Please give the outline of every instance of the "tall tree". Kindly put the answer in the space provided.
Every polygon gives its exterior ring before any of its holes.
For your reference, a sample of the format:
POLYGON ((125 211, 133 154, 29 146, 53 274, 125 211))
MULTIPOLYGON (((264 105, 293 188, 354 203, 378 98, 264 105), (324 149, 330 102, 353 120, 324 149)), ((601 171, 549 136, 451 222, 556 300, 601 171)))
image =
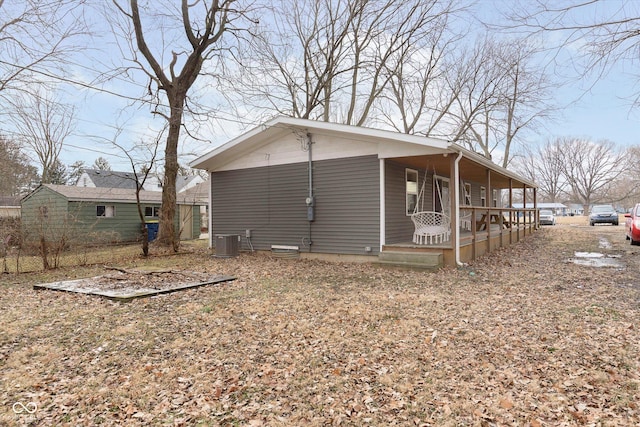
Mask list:
POLYGON ((56 72, 64 73, 70 54, 78 50, 77 46, 73 44, 76 37, 86 33, 80 10, 83 0, 31 0, 11 1, 0 0, 0 96, 6 96, 5 91, 12 90, 30 93, 35 85, 46 83, 51 80, 56 72))
POLYGON ((20 135, 21 142, 33 152, 42 172, 41 183, 52 183, 54 170, 59 181, 60 162, 59 158, 65 139, 73 132, 74 120, 74 107, 63 104, 54 98, 37 91, 31 94, 24 94, 18 97, 12 102, 13 106, 11 113, 12 121, 20 135))
POLYGON ((464 55, 459 59, 458 66, 452 68, 458 72, 450 85, 451 93, 458 94, 455 105, 448 111, 455 125, 456 138, 470 149, 483 153, 486 157, 491 159, 496 151, 501 155, 501 166, 506 168, 511 160, 511 152, 522 138, 523 134, 532 130, 543 121, 549 119, 554 109, 551 104, 551 91, 554 86, 544 67, 539 65, 538 49, 525 40, 519 39, 498 40, 488 37, 477 45, 471 54, 464 55))
POLYGON ((564 148, 560 140, 556 139, 548 142, 542 146, 533 148, 528 146, 521 147, 521 153, 515 156, 514 167, 519 173, 538 184, 540 199, 546 202, 559 202, 562 196, 566 194, 567 185, 567 181, 564 175, 564 168, 562 162, 562 151, 564 148))
POLYGON ((20 196, 30 189, 30 186, 37 180, 38 176, 37 168, 30 164, 29 158, 18 143, 0 135, 0 195, 7 196, 20 196))
POLYGON ((68 181, 69 185, 76 185, 83 172, 86 167, 85 161, 78 160, 69 166, 68 181))
MULTIPOLYGON (((510 24, 506 25, 511 31, 527 32, 536 36, 547 35, 547 47, 567 51, 585 76, 595 74, 596 80, 604 75, 615 65, 626 65, 626 71, 635 77, 636 82, 640 82, 640 74, 637 70, 638 52, 640 48, 640 9, 638 1, 580 0, 539 0, 535 2, 523 1, 512 3, 512 10, 507 19, 510 24)), ((630 100, 636 108, 640 105, 640 90, 636 84, 635 90, 629 90, 630 100)))
POLYGON ((112 171, 111 166, 107 159, 103 157, 100 156, 95 160, 93 165, 95 170, 108 171, 112 171))
POLYGON ((261 110, 297 117, 339 122, 359 126, 372 121, 373 112, 380 102, 392 79, 412 54, 415 58, 423 49, 441 48, 445 44, 437 42, 447 25, 448 18, 460 10, 456 0, 305 0, 294 2, 280 0, 273 3, 273 13, 265 20, 268 24, 244 53, 241 85, 235 77, 229 83, 244 95, 243 103, 261 110))
POLYGON ((245 16, 245 11, 239 0, 206 0, 191 2, 187 0, 182 0, 178 9, 173 2, 147 1, 140 8, 138 0, 131 0, 126 7, 123 1, 112 0, 124 19, 126 25, 113 27, 125 37, 132 56, 128 58, 134 68, 142 71, 148 80, 148 95, 156 102, 153 113, 165 118, 169 126, 164 153, 164 178, 158 243, 172 247, 177 252, 179 245, 179 239, 174 230, 174 219, 176 212, 176 178, 178 170, 178 147, 189 93, 201 74, 206 63, 219 60, 227 51, 226 38, 239 31, 237 25, 245 16))
POLYGON ((47 183, 59 185, 67 185, 69 182, 69 175, 66 166, 58 159, 56 159, 52 166, 49 170, 48 175, 48 181, 47 183))
POLYGON ((575 200, 583 204, 584 212, 588 212, 590 204, 610 200, 610 191, 613 183, 621 177, 628 168, 625 153, 618 151, 612 141, 604 141, 594 142, 586 139, 565 137, 559 139, 555 142, 558 146, 563 173, 570 187, 575 200))

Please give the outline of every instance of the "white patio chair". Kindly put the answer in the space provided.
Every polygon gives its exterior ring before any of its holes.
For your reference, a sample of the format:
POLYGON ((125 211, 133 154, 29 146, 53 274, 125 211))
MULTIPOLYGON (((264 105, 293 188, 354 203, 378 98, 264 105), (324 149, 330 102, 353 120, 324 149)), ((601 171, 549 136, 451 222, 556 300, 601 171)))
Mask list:
POLYGON ((441 243, 449 240, 451 232, 450 227, 450 221, 449 217, 439 212, 429 211, 425 211, 421 212, 417 212, 411 215, 415 228, 413 236, 413 242, 417 244, 426 244, 441 243))
POLYGON ((469 231, 471 231, 472 225, 472 212, 470 211, 466 211, 462 212, 461 210, 460 221, 460 225, 461 229, 469 231))

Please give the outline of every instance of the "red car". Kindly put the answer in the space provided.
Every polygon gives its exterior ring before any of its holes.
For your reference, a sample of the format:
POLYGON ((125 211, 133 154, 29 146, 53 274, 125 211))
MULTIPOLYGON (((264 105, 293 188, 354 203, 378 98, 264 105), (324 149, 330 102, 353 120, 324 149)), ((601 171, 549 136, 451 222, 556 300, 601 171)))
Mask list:
POLYGON ((640 245, 640 203, 635 205, 635 206, 629 213, 624 215, 626 220, 625 221, 626 239, 631 241, 631 245, 640 245))

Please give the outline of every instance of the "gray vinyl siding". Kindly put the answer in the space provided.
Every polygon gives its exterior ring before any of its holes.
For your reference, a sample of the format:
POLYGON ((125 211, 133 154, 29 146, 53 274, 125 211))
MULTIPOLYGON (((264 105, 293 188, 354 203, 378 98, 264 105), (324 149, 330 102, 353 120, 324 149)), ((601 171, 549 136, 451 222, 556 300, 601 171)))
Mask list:
MULTIPOLYGON (((425 172, 408 165, 393 161, 385 161, 385 195, 386 213, 385 217, 386 233, 385 240, 387 244, 411 242, 414 230, 414 226, 410 217, 406 213, 406 194, 405 171, 407 169, 417 170, 419 175, 418 192, 422 187, 425 176, 425 172)), ((433 178, 432 174, 428 173, 423 195, 425 209, 432 210, 433 178)))
POLYGON ((313 179, 315 202, 315 221, 308 222, 305 200, 308 195, 308 163, 302 163, 229 171, 214 172, 211 177, 212 201, 212 234, 239 234, 243 241, 243 248, 249 247, 244 232, 251 229, 251 243, 255 249, 268 250, 274 245, 292 245, 300 247, 301 251, 346 254, 365 254, 365 247, 372 247, 371 255, 377 255, 379 247, 379 164, 376 156, 313 161, 313 179), (309 248, 307 243, 311 240, 313 244, 309 248))
POLYGON ((379 161, 376 156, 364 156, 353 158, 330 160, 317 162, 314 171, 314 183, 316 198, 316 220, 312 226, 313 251, 352 254, 366 254, 377 255, 379 251, 380 213, 380 194, 379 161), (366 247, 371 248, 371 252, 365 252, 366 247))
POLYGON ((248 246, 245 236, 245 230, 251 230, 251 242, 254 248, 260 250, 268 250, 273 245, 289 245, 302 246, 302 238, 309 238, 309 224, 306 218, 306 208, 305 201, 308 191, 308 175, 306 163, 217 172, 213 173, 211 177, 212 200, 211 205, 212 233, 216 235, 237 234, 243 237, 243 246, 248 246))

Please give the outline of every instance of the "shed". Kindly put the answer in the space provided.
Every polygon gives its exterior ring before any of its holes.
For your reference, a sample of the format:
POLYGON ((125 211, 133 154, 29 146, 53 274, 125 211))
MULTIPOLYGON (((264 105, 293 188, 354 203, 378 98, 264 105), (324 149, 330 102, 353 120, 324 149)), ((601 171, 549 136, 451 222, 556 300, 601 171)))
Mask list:
MULTIPOLYGON (((138 214, 135 190, 129 189, 70 186, 43 184, 22 199, 22 226, 23 238, 28 241, 45 236, 51 239, 66 238, 69 242, 92 243, 113 243, 137 241, 140 237, 140 219, 138 214)), ((176 228, 182 239, 198 238, 200 231, 200 215, 193 215, 194 211, 198 213, 202 202, 192 198, 178 196, 177 202, 179 215, 176 215, 176 228)), ((140 191, 141 206, 146 221, 158 220, 161 207, 162 192, 140 191)))

